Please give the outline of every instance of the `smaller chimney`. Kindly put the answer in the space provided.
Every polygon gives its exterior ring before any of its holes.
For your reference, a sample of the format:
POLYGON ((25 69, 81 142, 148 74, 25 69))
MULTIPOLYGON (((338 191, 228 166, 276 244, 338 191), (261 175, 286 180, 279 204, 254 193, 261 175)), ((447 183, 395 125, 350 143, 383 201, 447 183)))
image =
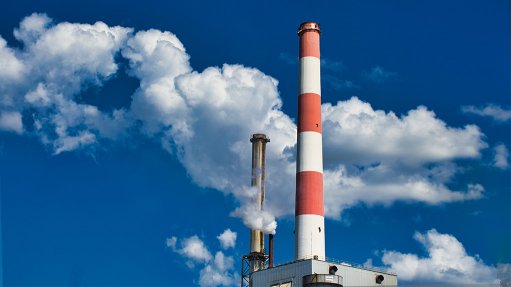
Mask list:
MULTIPOLYGON (((241 268, 242 272, 241 277, 241 287, 247 287, 251 286, 251 274, 259 270, 265 269, 265 265, 269 256, 265 253, 264 244, 264 233, 260 230, 250 229, 250 253, 242 257, 242 264, 241 268)), ((250 140, 252 144, 252 173, 251 186, 257 188, 258 192, 254 200, 259 210, 262 210, 265 196, 264 180, 265 178, 265 161, 266 143, 271 141, 263 134, 253 134, 250 140)), ((273 236, 269 235, 269 245, 270 253, 273 254, 273 236)), ((272 260, 270 265, 273 266, 272 260)))
MULTIPOLYGON (((270 141, 265 134, 253 134, 250 140, 252 144, 252 176, 251 185, 257 188, 259 192, 256 198, 256 202, 261 211, 263 208, 265 193, 264 183, 265 177, 265 161, 266 143, 270 141)), ((264 268, 265 255, 264 244, 264 235, 262 231, 258 230, 251 230, 250 243, 250 254, 253 255, 250 264, 250 270, 253 272, 264 268)))
POLYGON ((268 268, 273 268, 274 264, 274 236, 273 234, 269 234, 269 261, 268 268))

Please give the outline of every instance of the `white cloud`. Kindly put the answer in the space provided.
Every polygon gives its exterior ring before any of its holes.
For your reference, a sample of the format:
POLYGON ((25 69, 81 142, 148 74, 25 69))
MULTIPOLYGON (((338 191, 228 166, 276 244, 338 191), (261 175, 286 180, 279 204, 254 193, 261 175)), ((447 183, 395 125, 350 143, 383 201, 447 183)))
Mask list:
MULTIPOLYGON (((0 129, 35 134, 56 153, 94 147, 106 140, 114 141, 131 133, 144 135, 161 142, 162 146, 176 155, 194 182, 201 186, 215 189, 234 196, 241 206, 232 213, 242 218, 246 225, 270 233, 276 231, 275 217, 294 213, 294 195, 296 126, 291 118, 282 112, 277 80, 254 68, 225 64, 221 67, 210 67, 201 72, 193 70, 184 46, 173 33, 151 29, 132 34, 132 29, 118 26, 111 27, 100 21, 92 25, 63 22, 54 24, 45 14, 32 14, 24 19, 15 31, 15 37, 24 44, 22 48, 9 48, 4 39, 0 37, 0 93, 0 129), (128 108, 105 111, 84 101, 81 94, 91 86, 100 86, 118 73, 118 65, 115 60, 119 55, 129 61, 128 73, 141 81, 128 108), (254 189, 250 188, 250 134, 260 132, 267 134, 271 140, 267 147, 266 201, 263 211, 253 204, 254 189), (23 127, 23 116, 33 119, 33 127, 23 127)), ((401 116, 372 108, 369 103, 354 98, 335 104, 323 103, 323 119, 326 215, 332 218, 339 218, 343 210, 359 203, 389 205, 396 201, 412 201, 433 204, 482 198, 484 187, 476 183, 468 183, 465 190, 451 190, 449 183, 459 171, 456 159, 479 159, 481 150, 487 147, 478 126, 450 127, 426 107, 418 107, 401 116)), ((228 284, 235 274, 211 262, 217 260, 225 266, 231 266, 229 257, 220 252, 214 258, 200 237, 193 236, 179 241, 174 237, 167 239, 167 246, 195 264, 205 264, 200 278, 220 278, 217 285, 228 284)), ((469 107, 465 111, 490 116, 505 122, 511 117, 508 111, 496 106, 488 106, 480 111, 469 107)), ((395 75, 376 66, 367 76, 379 82, 395 75)), ((341 63, 330 63, 329 69, 337 71, 342 68, 341 63)))
POLYGON ((178 248, 176 247, 177 239, 175 241, 173 238, 167 239, 167 246, 173 248, 173 250, 186 258, 191 260, 195 262, 201 262, 203 263, 208 262, 212 259, 212 255, 204 243, 197 235, 193 235, 192 237, 185 238, 180 241, 180 247, 178 248))
POLYGON ((370 72, 364 72, 363 71, 362 76, 376 83, 381 83, 397 75, 397 73, 388 71, 383 68, 384 67, 378 66, 376 66, 372 68, 370 72))
POLYGON ((15 38, 21 41, 27 45, 29 45, 37 40, 47 29, 51 22, 51 20, 46 14, 40 13, 34 13, 29 16, 24 18, 20 23, 19 28, 14 29, 14 34, 15 38))
POLYGON ((371 258, 369 258, 363 263, 363 267, 368 268, 373 268, 373 262, 371 258))
POLYGON ((509 152, 507 148, 504 144, 500 144, 496 146, 495 145, 494 152, 495 150, 494 162, 494 166, 495 166, 501 169, 505 169, 509 167, 508 156, 509 158, 509 152))
POLYGON ((187 128, 188 133, 169 131, 173 141, 176 144, 179 158, 194 181, 201 186, 213 188, 232 194, 243 204, 241 211, 235 214, 243 217, 245 222, 259 222, 265 230, 274 221, 273 216, 278 209, 267 204, 264 211, 260 212, 258 217, 244 211, 258 211, 252 203, 249 185, 251 176, 250 168, 251 150, 249 140, 252 133, 265 132, 272 141, 267 147, 267 164, 272 167, 268 174, 268 178, 281 179, 290 179, 289 182, 272 181, 274 192, 268 192, 268 203, 272 202, 271 198, 276 195, 278 190, 291 195, 293 182, 291 177, 295 172, 289 163, 291 155, 283 153, 285 149, 293 146, 296 138, 295 124, 280 110, 281 104, 277 89, 277 81, 256 69, 227 64, 220 68, 208 68, 201 73, 194 72, 180 76, 176 82, 177 89, 188 106, 187 116, 180 119, 179 126, 187 128))
POLYGON ((58 154, 62 152, 75 150, 84 146, 92 144, 96 142, 96 136, 90 132, 84 131, 79 132, 77 135, 70 135, 62 131, 58 131, 59 137, 53 144, 55 150, 55 154, 58 154))
POLYGON ((459 170, 452 160, 460 158, 480 158, 480 150, 487 147, 477 126, 469 125, 462 128, 451 128, 424 107, 419 107, 400 117, 391 112, 375 110, 367 103, 354 97, 346 101, 339 102, 335 105, 327 103, 323 104, 323 137, 325 168, 324 175, 325 197, 325 212, 328 217, 339 218, 343 210, 359 203, 374 204, 390 204, 396 201, 416 201, 432 204, 481 198, 484 188, 477 183, 468 184, 465 191, 452 191, 447 184, 459 170))
POLYGON ((0 65, 3 69, 0 69, 0 85, 4 85, 8 84, 8 81, 19 81, 24 71, 25 67, 22 60, 18 59, 15 54, 13 49, 8 48, 5 40, 0 36, 0 65))
POLYGON ((323 104, 324 150, 330 156, 325 156, 326 164, 341 162, 347 163, 368 164, 384 161, 389 162, 397 162, 411 166, 417 166, 427 163, 451 160, 455 158, 472 158, 480 156, 480 150, 488 145, 482 139, 483 135, 476 125, 468 125, 463 128, 450 128, 431 111, 422 106, 409 111, 406 115, 399 117, 392 112, 387 112, 380 110, 374 110, 369 103, 363 102, 354 96, 350 100, 338 102, 335 106, 329 103, 323 104))
POLYGON ((173 236, 171 237, 166 239, 166 246, 173 249, 174 250, 175 250, 177 242, 177 237, 173 236))
POLYGON ((15 33, 17 38, 25 44, 22 50, 10 49, 2 42, 0 61, 16 68, 8 75, 27 74, 22 82, 9 81, 9 85, 0 87, 5 90, 0 105, 0 112, 16 112, 20 115, 24 113, 34 121, 28 131, 37 135, 44 144, 50 146, 55 154, 67 151, 90 148, 107 140, 115 140, 129 134, 140 132, 161 142, 163 147, 170 151, 174 150, 193 178, 200 185, 218 189, 224 192, 236 194, 235 190, 249 182, 250 177, 248 165, 239 171, 240 164, 250 157, 244 144, 251 133, 266 130, 265 126, 272 126, 271 130, 280 133, 273 138, 282 153, 282 144, 293 144, 293 140, 278 140, 295 134, 294 125, 290 119, 280 111, 281 102, 276 87, 277 81, 257 70, 237 65, 226 65, 221 68, 210 68, 201 73, 192 72, 184 46, 174 34, 155 30, 141 31, 133 35, 130 28, 108 26, 100 21, 93 25, 62 22, 55 24, 44 14, 32 14, 24 19, 15 33), (106 111, 82 101, 80 93, 92 85, 100 86, 117 72, 117 64, 114 59, 120 52, 129 62, 129 73, 140 80, 140 87, 134 95, 129 108, 106 111), (215 135, 217 144, 213 150, 209 142, 215 135), (210 170, 208 178, 201 176, 203 170, 210 170), (227 165, 221 171, 217 162, 223 162, 227 165), (238 176, 225 178, 225 172, 238 176), (195 160, 200 160, 204 163, 199 166, 195 160), (244 181, 243 174, 248 175, 244 181))
MULTIPOLYGON (((82 85, 87 83, 100 84, 105 78, 113 75, 118 70, 114 58, 127 38, 132 29, 118 26, 110 27, 102 22, 97 22, 93 25, 62 22, 52 27, 42 28, 37 31, 39 36, 25 43, 25 50, 20 56, 30 68, 30 80, 44 82, 47 87, 55 88, 69 99, 82 89, 82 85)), ((22 24, 17 31, 21 34, 32 33, 32 29, 27 32, 22 24)), ((22 23, 31 19, 36 16, 32 15, 26 18, 22 23)))
POLYGON ((489 117, 496 121, 501 122, 505 122, 511 119, 511 109, 507 107, 507 109, 495 104, 488 104, 483 107, 467 106, 463 106, 461 109, 463 113, 473 114, 486 117, 489 117))
MULTIPOLYGON (((81 98, 81 92, 91 85, 100 85, 118 71, 114 58, 127 39, 132 29, 118 26, 110 27, 100 21, 93 25, 69 23, 65 22, 52 25, 51 20, 44 14, 35 13, 24 18, 14 33, 16 38, 24 43, 23 49, 10 49, 5 46, 5 41, 0 38, 0 64, 5 67, 0 74, 0 91, 2 95, 0 102, 0 112, 16 110, 19 120, 22 115, 33 120, 34 125, 27 127, 26 132, 39 135, 42 142, 50 146, 55 154, 93 146, 103 139, 113 140, 124 133, 131 124, 125 110, 101 111, 95 106, 78 102, 81 98)), ((22 130, 18 124, 17 131, 22 130)))
POLYGON ((9 112, 5 111, 7 112, 0 112, 0 130, 11 131, 21 134, 23 131, 22 115, 18 112, 9 112))
POLYGON ((26 94, 26 101, 32 103, 32 107, 39 109, 39 113, 32 115, 35 122, 34 131, 44 139, 45 143, 52 146, 55 154, 67 151, 70 151, 90 146, 96 143, 100 139, 109 139, 114 140, 120 135, 126 133, 132 124, 125 110, 115 110, 109 114, 102 112, 95 106, 84 104, 79 104, 72 100, 66 98, 61 94, 55 94, 50 91, 43 85, 39 84, 35 90, 26 94))
POLYGON ((25 75, 28 69, 22 59, 17 56, 18 52, 14 49, 8 48, 5 40, 0 35, 0 103, 0 114, 8 112, 9 113, 17 112, 17 113, 21 114, 19 107, 19 100, 17 100, 16 95, 19 94, 19 90, 17 86, 21 84, 26 79, 25 75))
POLYGON ((217 238, 221 244, 221 245, 223 249, 234 248, 236 244, 237 234, 237 233, 230 230, 231 229, 226 229, 223 233, 218 236, 217 237, 217 238))
POLYGON ((239 274, 231 272, 234 268, 234 260, 231 256, 226 256, 220 251, 218 251, 215 256, 214 262, 205 266, 200 272, 199 285, 203 287, 226 286, 236 286, 240 283, 239 274))
MULTIPOLYGON (((201 264, 202 268, 199 273, 199 285, 204 287, 223 286, 237 286, 239 283, 239 274, 234 271, 234 258, 231 256, 226 256, 222 251, 217 251, 214 257, 211 254, 208 248, 202 240, 196 235, 189 237, 179 241, 175 236, 166 239, 166 245, 174 251, 182 256, 186 259, 192 261, 187 261, 186 265, 190 268, 195 268, 195 264, 201 264), (178 241, 180 242, 180 248, 177 247, 178 241)), ((227 234, 231 230, 227 229, 223 234, 227 234)))
POLYGON ((130 63, 130 72, 141 81, 139 89, 133 96, 131 108, 136 118, 140 120, 144 127, 144 131, 151 135, 159 132, 163 129, 169 129, 174 134, 187 134, 187 128, 185 123, 187 119, 187 106, 182 96, 177 93, 175 87, 176 77, 191 71, 189 63, 189 57, 179 39, 172 33, 152 29, 147 31, 141 31, 127 41, 127 45, 122 49, 122 54, 130 63))
POLYGON ((396 170, 395 167, 383 165, 372 167, 368 167, 357 175, 349 175, 348 170, 345 165, 333 170, 325 170, 324 175, 325 203, 325 212, 326 216, 339 219, 343 210, 361 203, 370 205, 379 204, 389 205, 397 201, 416 202, 421 202, 432 205, 450 202, 478 199, 483 196, 484 188, 479 184, 468 184, 465 191, 454 191, 449 189, 444 183, 435 181, 428 177, 428 170, 423 170, 410 174, 402 174, 400 170, 396 170))
POLYGON ((500 282, 500 286, 511 286, 511 264, 503 264, 501 263, 497 265, 497 277, 499 278, 500 282))
MULTIPOLYGON (((192 70, 185 47, 173 33, 153 29, 133 34, 132 29, 118 26, 111 27, 100 21, 94 24, 54 23, 44 14, 34 14, 25 18, 15 32, 17 38, 25 44, 22 49, 12 49, 0 41, 0 61, 14 67, 3 76, 20 79, 0 86, 4 95, 0 102, 0 115, 11 113, 10 120, 4 120, 3 128, 35 135, 56 154, 79 149, 92 149, 106 141, 116 141, 126 137, 142 135, 160 142, 162 147, 175 154, 196 184, 233 195, 241 205, 232 214, 240 217, 247 226, 273 234, 276 227, 275 217, 293 213, 296 166, 293 151, 296 144, 296 126, 291 118, 283 113, 277 80, 254 68, 225 64, 221 67, 210 67, 201 72, 192 70), (129 61, 128 73, 141 81, 129 107, 107 111, 86 102, 80 97, 91 85, 100 86, 119 72, 115 58, 120 55, 129 61), (266 201, 262 211, 254 203, 255 191, 249 187, 251 152, 249 140, 251 133, 266 133, 271 140, 267 147, 266 201), (21 119, 25 116, 33 120, 33 126, 23 127, 21 119)), ((354 98, 335 104, 323 103, 326 215, 337 219, 343 210, 357 204, 391 204, 396 201, 416 201, 432 204, 481 198, 484 187, 470 182, 464 190, 451 190, 449 183, 460 170, 454 162, 458 159, 476 159, 487 145, 478 126, 450 127, 426 107, 418 107, 401 116, 372 108, 369 103, 354 98)), ((331 71, 342 69, 341 63, 329 63, 331 71)))
POLYGON ((467 284, 498 283, 497 272, 495 267, 486 265, 477 255, 473 256, 468 255, 462 244, 453 235, 438 233, 434 228, 423 234, 416 232, 414 237, 427 251, 427 257, 420 257, 414 254, 406 254, 395 251, 385 251, 381 261, 389 267, 392 272, 396 272, 401 280, 422 283, 467 284))

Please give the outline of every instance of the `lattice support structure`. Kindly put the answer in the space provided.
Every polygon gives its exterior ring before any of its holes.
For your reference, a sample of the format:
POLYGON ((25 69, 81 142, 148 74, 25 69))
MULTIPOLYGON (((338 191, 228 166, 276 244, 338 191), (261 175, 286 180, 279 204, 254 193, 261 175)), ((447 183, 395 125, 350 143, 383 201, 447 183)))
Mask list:
POLYGON ((253 272, 264 269, 268 269, 269 256, 264 253, 253 252, 249 254, 242 257, 241 268, 241 287, 251 287, 251 276, 253 272))

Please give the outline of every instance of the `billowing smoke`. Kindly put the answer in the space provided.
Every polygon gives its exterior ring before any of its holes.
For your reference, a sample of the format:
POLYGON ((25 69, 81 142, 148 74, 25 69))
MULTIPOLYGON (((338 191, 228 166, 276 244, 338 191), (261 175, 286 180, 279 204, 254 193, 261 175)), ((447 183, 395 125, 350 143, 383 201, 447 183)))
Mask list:
MULTIPOLYGON (((34 135, 55 154, 78 150, 92 151, 106 143, 111 144, 138 136, 144 136, 160 143, 163 148, 176 155, 196 185, 234 195, 241 205, 232 214, 240 217, 247 226, 273 233, 276 227, 275 217, 292 214, 294 209, 296 124, 282 111, 277 80, 254 68, 227 64, 195 72, 191 66, 185 47, 173 33, 154 29, 136 32, 129 28, 117 26, 111 27, 102 22, 93 24, 55 23, 45 14, 32 14, 24 19, 13 33, 23 48, 11 48, 0 36, 0 130, 25 135, 34 135), (120 69, 141 82, 132 97, 130 104, 123 108, 104 109, 87 102, 82 95, 89 89, 114 80, 120 69), (271 140, 267 146, 266 201, 264 210, 260 211, 251 204, 250 174, 251 149, 249 140, 252 133, 266 133, 271 140), (125 71, 120 68, 120 60, 129 62, 125 71)), ((486 144, 477 126, 450 127, 424 106, 401 115, 373 109, 369 103, 354 98, 335 104, 323 104, 326 216, 339 219, 343 210, 357 204, 391 204, 396 201, 416 201, 429 204, 476 199, 482 196, 484 187, 475 182, 467 184, 466 190, 451 190, 447 183, 459 172, 455 160, 461 158, 478 158, 486 144)))
POLYGON ((245 187, 240 190, 238 196, 236 197, 241 198, 241 206, 239 207, 230 214, 242 218, 244 224, 248 227, 253 230, 259 230, 267 234, 275 234, 276 229, 277 225, 274 215, 260 206, 258 192, 259 194, 259 189, 256 187, 245 187))

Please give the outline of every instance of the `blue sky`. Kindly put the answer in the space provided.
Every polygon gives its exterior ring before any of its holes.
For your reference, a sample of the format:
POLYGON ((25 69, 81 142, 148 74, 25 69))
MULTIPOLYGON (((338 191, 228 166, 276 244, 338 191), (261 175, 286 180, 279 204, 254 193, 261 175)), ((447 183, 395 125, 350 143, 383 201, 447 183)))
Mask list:
POLYGON ((165 3, 150 1, 93 1, 77 4, 60 1, 5 1, 0 4, 0 114, 1 276, 4 286, 191 286, 233 286, 238 284, 240 259, 248 250, 248 225, 275 232, 276 263, 285 263, 293 259, 294 147, 296 141, 298 24, 313 20, 321 24, 322 88, 325 168, 326 256, 331 259, 386 268, 398 273, 400 283, 496 283, 511 267, 511 176, 508 151, 511 147, 510 42, 509 1, 320 1, 316 3, 283 1, 240 4, 236 1, 165 3), (256 212, 250 204, 250 134, 264 131, 269 137, 266 211, 256 212))

